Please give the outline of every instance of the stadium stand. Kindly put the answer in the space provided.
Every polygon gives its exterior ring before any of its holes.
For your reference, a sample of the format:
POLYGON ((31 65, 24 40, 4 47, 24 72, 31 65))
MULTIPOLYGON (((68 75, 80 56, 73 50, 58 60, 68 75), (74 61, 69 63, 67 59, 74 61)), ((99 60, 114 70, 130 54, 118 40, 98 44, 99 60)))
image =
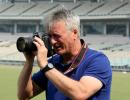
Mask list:
POLYGON ((0 3, 0 13, 1 13, 13 6, 13 4, 11 3, 0 3))
POLYGON ((110 14, 113 15, 129 15, 130 14, 130 10, 127 9, 130 9, 130 3, 127 3, 126 5, 115 11, 110 14))
POLYGON ((30 9, 26 10, 24 13, 23 12, 21 16, 38 16, 42 15, 46 12, 51 9, 53 9, 58 5, 53 3, 47 2, 39 2, 35 4, 35 6, 30 9))
POLYGON ((77 3, 69 2, 65 2, 59 3, 57 2, 59 5, 64 7, 70 10, 74 9, 81 6, 81 2, 75 2, 77 3))
POLYGON ((102 6, 90 13, 87 15, 92 15, 90 16, 95 15, 95 16, 102 15, 108 15, 112 12, 118 9, 128 3, 124 2, 107 2, 109 3, 104 3, 104 5, 102 6))
POLYGON ((104 4, 102 3, 92 3, 88 1, 87 3, 87 1, 85 2, 84 2, 78 7, 71 10, 76 13, 78 15, 84 15, 89 13, 102 6, 104 4))
POLYGON ((32 33, 34 32, 29 30, 35 30, 39 31, 42 26, 41 23, 41 19, 42 19, 48 14, 53 12, 62 7, 64 7, 71 10, 77 14, 79 15, 81 22, 81 36, 86 36, 84 37, 83 37, 88 44, 90 48, 99 50, 100 51, 107 55, 110 60, 113 70, 126 71, 130 71, 130 20, 129 22, 130 14, 130 0, 123 0, 125 1, 117 0, 108 0, 105 2, 106 0, 96 0, 101 2, 96 2, 93 0, 95 2, 90 2, 90 0, 84 1, 86 0, 75 0, 75 2, 72 1, 74 0, 51 0, 54 2, 52 2, 48 0, 30 0, 30 2, 25 2, 27 0, 22 0, 25 1, 19 0, 15 0, 18 2, 10 3, 11 2, 5 3, 0 3, 0 63, 3 64, 23 64, 25 59, 22 53, 18 52, 17 48, 16 47, 16 41, 18 37, 23 36, 30 36, 33 34, 26 34, 26 32, 28 33, 32 33), (2 32, 2 30, 6 30, 8 29, 12 31, 6 31, 2 32), (87 30, 88 29, 95 32, 91 32, 87 30), (24 31, 20 31, 18 30, 26 30, 24 31), (32 28, 34 25, 35 29, 32 28), (86 32, 90 32, 89 34, 86 32), (29 27, 28 29, 27 24, 29 27), (102 30, 101 32, 99 31, 102 30))
POLYGON ((80 6, 81 4, 77 2, 78 3, 68 2, 64 2, 60 3, 58 2, 53 3, 56 4, 54 3, 58 4, 57 7, 53 8, 55 9, 50 10, 45 13, 44 14, 45 17, 46 15, 51 13, 57 10, 58 9, 62 8, 62 7, 66 8, 70 10, 74 9, 80 6))
POLYGON ((29 9, 35 6, 35 4, 33 3, 16 3, 8 9, 3 12, 0 13, 0 16, 14 16, 21 15, 21 13, 22 13, 28 9, 29 9))

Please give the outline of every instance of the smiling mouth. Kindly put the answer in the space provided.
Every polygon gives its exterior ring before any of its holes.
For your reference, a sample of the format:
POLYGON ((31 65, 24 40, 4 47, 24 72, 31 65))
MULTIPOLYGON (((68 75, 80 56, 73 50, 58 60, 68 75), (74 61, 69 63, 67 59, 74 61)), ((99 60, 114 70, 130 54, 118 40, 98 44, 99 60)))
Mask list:
POLYGON ((61 49, 61 47, 59 46, 54 48, 57 50, 61 49))
POLYGON ((56 50, 60 50, 62 47, 59 45, 55 45, 54 48, 56 50))

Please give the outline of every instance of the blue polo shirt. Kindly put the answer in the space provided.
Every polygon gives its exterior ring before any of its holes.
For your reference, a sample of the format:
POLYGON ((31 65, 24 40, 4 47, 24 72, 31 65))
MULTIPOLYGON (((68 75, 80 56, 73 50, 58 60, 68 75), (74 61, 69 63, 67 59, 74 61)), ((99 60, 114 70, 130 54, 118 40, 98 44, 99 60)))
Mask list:
MULTIPOLYGON (((111 68, 110 63, 107 57, 102 53, 91 49, 87 49, 83 58, 82 59, 82 60, 76 69, 75 68, 72 72, 65 74, 65 75, 73 79, 78 81, 84 76, 91 76, 96 78, 102 82, 103 86, 98 92, 89 98, 89 100, 110 100, 110 93, 112 77, 112 72, 111 68)), ((47 79, 41 71, 39 71, 32 76, 32 80, 40 87, 46 91, 46 100, 71 100, 70 98, 66 96, 54 86, 52 82, 47 79)), ((49 62, 53 63, 56 68, 57 69, 61 72, 63 72, 72 64, 66 64, 66 65, 61 63, 62 61, 62 57, 59 55, 55 55, 54 57, 49 60, 49 62)))

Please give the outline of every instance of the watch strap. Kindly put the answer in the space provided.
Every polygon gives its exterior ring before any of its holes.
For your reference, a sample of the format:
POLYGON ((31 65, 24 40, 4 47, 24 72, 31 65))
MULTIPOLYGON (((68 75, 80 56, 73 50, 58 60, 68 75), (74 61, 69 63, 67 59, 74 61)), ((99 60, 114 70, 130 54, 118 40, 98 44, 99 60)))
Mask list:
POLYGON ((54 68, 53 64, 52 63, 48 63, 45 67, 40 70, 44 73, 45 73, 50 70, 54 68), (51 66, 50 67, 50 65, 51 65, 51 66))

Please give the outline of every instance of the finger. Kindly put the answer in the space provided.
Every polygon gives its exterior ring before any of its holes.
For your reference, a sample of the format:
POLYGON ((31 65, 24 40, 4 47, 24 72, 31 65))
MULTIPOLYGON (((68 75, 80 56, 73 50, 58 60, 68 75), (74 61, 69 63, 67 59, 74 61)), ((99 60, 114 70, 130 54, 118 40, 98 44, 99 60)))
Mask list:
POLYGON ((43 41, 39 38, 38 37, 34 37, 34 41, 38 43, 38 44, 42 46, 43 45, 44 45, 43 41))
POLYGON ((35 41, 32 42, 37 46, 35 47, 40 48, 41 45, 37 42, 35 41))

